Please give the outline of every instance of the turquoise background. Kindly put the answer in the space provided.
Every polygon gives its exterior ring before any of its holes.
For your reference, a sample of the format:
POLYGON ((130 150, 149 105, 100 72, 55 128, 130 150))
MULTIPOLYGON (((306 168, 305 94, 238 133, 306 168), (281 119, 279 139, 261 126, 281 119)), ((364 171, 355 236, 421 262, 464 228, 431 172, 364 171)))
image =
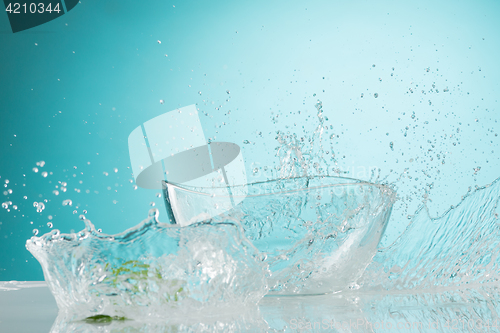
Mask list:
POLYGON ((82 213, 106 233, 117 233, 133 226, 146 217, 152 201, 162 211, 162 203, 155 190, 133 189, 127 138, 133 129, 153 117, 182 106, 197 104, 206 138, 241 144, 250 181, 275 177, 261 169, 254 176, 253 169, 280 164, 275 155, 276 130, 310 134, 317 126, 315 102, 321 100, 331 134, 339 134, 324 144, 334 150, 338 167, 349 176, 369 180, 371 169, 380 169, 380 177, 396 185, 399 196, 383 245, 389 245, 406 227, 409 218, 427 196, 430 216, 438 216, 459 202, 469 187, 486 185, 499 176, 499 107, 500 1, 348 1, 153 1, 83 0, 72 11, 55 20, 29 30, 12 34, 6 13, 0 15, 0 166, 1 202, 11 201, 18 209, 0 209, 0 280, 43 280, 41 267, 24 247, 34 228, 46 234, 49 220, 64 233, 84 228, 78 217, 82 213), (68 183, 67 192, 53 195, 59 181, 68 183), (38 214, 32 204, 47 199, 45 210, 38 214), (32 171, 38 161, 46 161, 38 173, 32 171), (74 201, 71 207, 61 205, 66 198, 74 201), (44 179, 42 171, 53 172, 44 179))

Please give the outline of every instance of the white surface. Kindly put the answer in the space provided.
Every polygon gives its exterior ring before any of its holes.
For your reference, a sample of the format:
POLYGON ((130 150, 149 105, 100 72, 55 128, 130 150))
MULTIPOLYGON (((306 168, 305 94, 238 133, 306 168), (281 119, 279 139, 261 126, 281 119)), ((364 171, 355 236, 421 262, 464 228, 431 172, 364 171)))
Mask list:
POLYGON ((231 306, 226 309, 214 309, 193 313, 185 317, 169 317, 167 308, 165 318, 160 321, 150 322, 125 321, 106 324, 90 324, 59 314, 55 301, 44 282, 0 282, 0 332, 5 333, 108 332, 278 332, 447 332, 499 332, 500 327, 477 328, 478 320, 489 320, 496 319, 499 326, 495 300, 461 297, 461 290, 415 295, 400 290, 398 294, 388 295, 386 291, 363 293, 352 291, 342 295, 332 295, 297 297, 265 297, 258 306, 245 308, 231 306), (417 323, 422 328, 414 328, 417 323))
POLYGON ((58 314, 58 309, 55 300, 44 282, 0 282, 0 332, 5 333, 40 333, 49 332, 58 314))

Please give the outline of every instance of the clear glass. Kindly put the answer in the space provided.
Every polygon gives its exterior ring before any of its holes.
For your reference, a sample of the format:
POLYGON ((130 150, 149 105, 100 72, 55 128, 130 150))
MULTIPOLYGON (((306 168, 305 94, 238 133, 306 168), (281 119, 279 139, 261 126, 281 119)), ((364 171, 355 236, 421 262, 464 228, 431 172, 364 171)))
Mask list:
POLYGON ((172 213, 172 222, 187 225, 202 221, 240 223, 245 231, 245 235, 262 254, 269 266, 271 273, 268 281, 270 289, 268 295, 297 295, 330 293, 356 286, 356 281, 362 274, 376 253, 379 242, 386 228, 395 198, 395 192, 386 186, 370 183, 348 178, 324 176, 326 177, 305 177, 275 180, 238 186, 205 188, 165 183, 165 199, 172 213))

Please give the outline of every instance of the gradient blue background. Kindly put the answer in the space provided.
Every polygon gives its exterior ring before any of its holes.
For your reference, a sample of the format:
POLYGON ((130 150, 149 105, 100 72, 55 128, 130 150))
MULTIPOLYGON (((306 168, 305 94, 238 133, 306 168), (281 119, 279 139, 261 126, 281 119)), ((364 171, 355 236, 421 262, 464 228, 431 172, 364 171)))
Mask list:
POLYGON ((352 177, 370 180, 369 168, 380 168, 380 175, 396 185, 401 199, 396 205, 383 245, 389 245, 404 229, 427 192, 430 215, 441 215, 452 205, 456 205, 470 186, 485 185, 500 176, 500 124, 499 107, 500 1, 348 1, 153 1, 83 0, 72 11, 44 25, 13 35, 6 14, 0 14, 0 202, 12 201, 19 209, 0 210, 0 280, 43 280, 41 267, 23 246, 35 227, 46 234, 49 220, 63 233, 84 228, 77 216, 87 209, 87 217, 105 233, 117 233, 133 226, 145 218, 153 200, 161 212, 163 204, 154 191, 133 188, 127 139, 132 130, 147 120, 178 107, 197 103, 206 138, 241 144, 249 176, 255 180, 273 177, 261 169, 253 178, 253 169, 279 164, 275 156, 276 130, 295 132, 312 131, 317 127, 315 103, 320 98, 332 133, 340 135, 324 144, 334 150, 339 168, 352 177), (57 196, 52 193, 59 181, 68 182, 68 191, 57 196), (32 202, 47 199, 45 211, 37 213, 32 202), (38 161, 46 161, 38 173, 31 171, 38 161), (63 199, 72 199, 73 207, 62 206, 63 199), (46 179, 41 176, 42 171, 53 172, 46 179))

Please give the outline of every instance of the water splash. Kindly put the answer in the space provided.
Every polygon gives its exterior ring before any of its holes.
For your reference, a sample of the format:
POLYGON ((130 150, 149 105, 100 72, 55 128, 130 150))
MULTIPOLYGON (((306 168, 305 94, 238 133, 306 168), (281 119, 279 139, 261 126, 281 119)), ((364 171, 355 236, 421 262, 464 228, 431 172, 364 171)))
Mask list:
POLYGON ((500 280, 500 222, 497 211, 500 198, 500 178, 490 184, 466 195, 460 203, 438 218, 430 218, 427 208, 423 205, 412 219, 411 223, 401 237, 391 246, 380 250, 363 281, 370 288, 383 288, 387 290, 404 290, 414 293, 447 289, 459 290, 464 289, 480 289, 484 286, 494 286, 500 280))
POLYGON ((182 228, 158 222, 158 210, 152 209, 149 217, 137 226, 117 235, 107 235, 96 231, 90 220, 84 219, 86 229, 74 234, 60 234, 57 229, 40 237, 33 237, 27 241, 26 247, 42 265, 46 281, 55 298, 59 308, 81 319, 98 314, 139 319, 147 317, 167 317, 182 313, 232 304, 253 305, 267 292, 266 276, 268 267, 260 260, 258 252, 244 237, 239 226, 232 223, 217 224, 201 223, 182 228))
POLYGON ((332 151, 329 157, 330 151, 324 149, 324 134, 329 130, 325 123, 326 118, 323 113, 323 106, 321 101, 317 100, 315 107, 317 111, 317 126, 311 135, 305 135, 298 137, 296 133, 285 133, 281 131, 277 131, 276 139, 278 143, 276 150, 276 155, 279 159, 279 179, 301 177, 329 175, 329 168, 331 164, 336 164, 335 155, 332 151))

